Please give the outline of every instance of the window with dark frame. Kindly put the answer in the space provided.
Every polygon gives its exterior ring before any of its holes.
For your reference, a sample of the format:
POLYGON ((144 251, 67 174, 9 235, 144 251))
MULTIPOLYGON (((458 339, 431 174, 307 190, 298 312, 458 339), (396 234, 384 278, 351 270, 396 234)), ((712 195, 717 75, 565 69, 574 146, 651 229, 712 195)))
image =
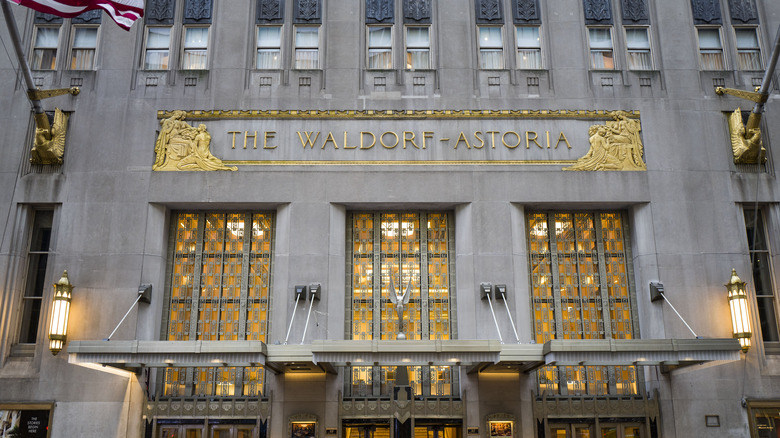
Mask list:
POLYGON ((22 305, 21 323, 18 342, 22 344, 35 344, 38 340, 43 299, 44 293, 48 285, 46 275, 52 235, 53 210, 35 210, 34 214, 27 255, 27 273, 22 305))
POLYGON ((770 247, 767 236, 763 209, 744 208, 744 212, 747 240, 752 271, 752 282, 755 293, 761 340, 763 341, 766 353, 780 354, 780 335, 777 316, 777 301, 772 274, 770 247))

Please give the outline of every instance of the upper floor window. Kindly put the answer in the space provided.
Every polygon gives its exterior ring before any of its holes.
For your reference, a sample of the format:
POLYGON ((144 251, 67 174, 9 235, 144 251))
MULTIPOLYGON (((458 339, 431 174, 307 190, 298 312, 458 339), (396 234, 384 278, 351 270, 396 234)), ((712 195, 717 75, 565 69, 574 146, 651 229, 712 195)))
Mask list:
POLYGON ((367 67, 370 69, 392 69, 392 26, 368 26, 368 63, 367 67))
POLYGON ((697 28, 700 58, 700 65, 702 70, 725 70, 726 66, 724 57, 722 41, 720 32, 720 28, 707 27, 705 28, 697 28))
POLYGON ((22 306, 21 323, 18 342, 24 344, 33 344, 37 343, 44 291, 48 290, 49 284, 46 277, 52 234, 53 210, 38 210, 34 212, 27 255, 27 273, 22 306))
MULTIPOLYGON (((630 246, 627 239, 628 228, 624 214, 617 212, 531 212, 526 215, 533 319, 536 342, 540 344, 552 339, 633 339, 635 334, 635 294, 632 288, 630 246)), ((569 395, 638 394, 639 371, 633 366, 549 366, 540 369, 537 374, 540 393, 569 395)))
POLYGON ((32 64, 31 68, 37 70, 54 70, 56 67, 57 54, 59 42, 60 27, 40 26, 36 26, 33 53, 32 64))
MULTIPOLYGON (((171 288, 166 291, 165 318, 166 340, 249 340, 266 341, 269 316, 269 298, 274 216, 269 213, 180 212, 173 215, 172 233, 174 237, 169 252, 173 264, 167 278, 171 288)), ((261 367, 205 367, 201 368, 166 368, 162 393, 167 396, 258 396, 263 394, 264 373, 261 367)))
POLYGON ((71 70, 91 70, 94 68, 95 56, 97 45, 98 27, 92 26, 88 27, 84 26, 77 26, 73 28, 73 37, 71 48, 70 66, 71 70))
POLYGON ((627 62, 629 70, 651 70, 653 66, 652 62, 650 41, 648 28, 644 27, 625 27, 627 62))
POLYGON ((422 69, 431 69, 430 38, 430 27, 412 26, 408 26, 406 29, 406 68, 411 70, 422 69))
POLYGON ((738 66, 740 70, 762 70, 761 52, 757 32, 757 28, 753 27, 745 28, 738 27, 734 29, 735 33, 738 62, 738 66))
POLYGON ((281 69, 281 26, 258 26, 257 31, 257 52, 256 69, 281 69))
POLYGON ((181 67, 184 70, 203 70, 207 68, 208 46, 208 41, 209 27, 184 27, 184 38, 182 64, 181 67))
POLYGON ((478 26, 479 57, 480 69, 504 69, 503 50, 502 27, 494 26, 478 26))
POLYGON ((765 352, 776 354, 780 353, 780 328, 778 324, 777 309, 778 304, 772 274, 770 249, 763 211, 762 209, 745 209, 744 214, 749 252, 753 275, 752 281, 755 292, 758 317, 760 325, 760 335, 764 344, 765 352))
POLYGON ((590 51, 590 64, 592 69, 615 69, 613 50, 612 31, 611 27, 588 27, 588 35, 590 51))
POLYGON ((540 31, 539 26, 516 26, 517 60, 517 69, 542 69, 540 31))
POLYGON ((168 69, 169 65, 170 57, 171 27, 147 27, 145 48, 144 65, 144 70, 163 70, 168 69))
POLYGON ((295 69, 319 69, 319 27, 309 26, 302 27, 298 25, 295 29, 295 69))

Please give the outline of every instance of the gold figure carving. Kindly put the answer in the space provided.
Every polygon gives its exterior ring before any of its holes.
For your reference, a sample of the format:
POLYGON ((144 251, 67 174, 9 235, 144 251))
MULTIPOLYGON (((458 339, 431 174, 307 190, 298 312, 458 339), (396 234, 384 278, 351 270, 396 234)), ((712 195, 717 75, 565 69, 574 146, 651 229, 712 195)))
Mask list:
POLYGON ((643 160, 643 146, 640 136, 641 126, 639 121, 628 117, 629 113, 622 111, 615 111, 609 114, 612 119, 608 121, 603 125, 591 125, 589 132, 590 149, 586 155, 578 159, 574 165, 562 170, 581 170, 594 171, 611 170, 634 171, 646 170, 646 166, 643 160))
POLYGON ((227 166, 218 158, 212 155, 210 151, 211 136, 204 124, 199 124, 197 128, 190 125, 184 121, 186 113, 180 110, 176 110, 167 118, 160 121, 161 129, 155 144, 156 159, 152 169, 156 171, 203 171, 224 170, 237 171, 237 166, 227 166))
POLYGON ((734 164, 757 164, 766 162, 766 151, 762 144, 760 131, 758 128, 750 129, 746 129, 742 118, 741 109, 737 108, 729 117, 728 121, 734 160, 734 164))
MULTIPOLYGON (((31 153, 30 163, 35 164, 49 165, 56 164, 62 164, 65 146, 65 139, 67 128, 68 115, 64 113, 57 107, 54 114, 54 120, 50 130, 45 127, 37 127, 35 132, 34 143, 31 153)), ((42 117, 47 117, 43 113, 42 117)))

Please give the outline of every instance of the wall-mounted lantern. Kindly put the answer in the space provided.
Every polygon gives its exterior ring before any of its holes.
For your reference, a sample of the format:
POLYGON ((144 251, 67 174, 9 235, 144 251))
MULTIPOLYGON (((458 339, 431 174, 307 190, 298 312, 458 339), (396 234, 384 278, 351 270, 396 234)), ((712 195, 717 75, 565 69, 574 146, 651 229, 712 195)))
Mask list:
POLYGON ((73 286, 69 280, 67 270, 65 270, 58 282, 53 285, 54 289, 50 327, 48 335, 49 339, 49 348, 53 355, 57 355, 61 351, 65 344, 67 334, 69 311, 73 286))
POLYGON ((748 308, 748 302, 747 295, 745 291, 745 283, 737 275, 735 269, 732 269, 731 279, 725 285, 727 289, 730 308, 733 332, 733 337, 739 340, 743 352, 747 352, 750 346, 750 340, 752 333, 748 308))

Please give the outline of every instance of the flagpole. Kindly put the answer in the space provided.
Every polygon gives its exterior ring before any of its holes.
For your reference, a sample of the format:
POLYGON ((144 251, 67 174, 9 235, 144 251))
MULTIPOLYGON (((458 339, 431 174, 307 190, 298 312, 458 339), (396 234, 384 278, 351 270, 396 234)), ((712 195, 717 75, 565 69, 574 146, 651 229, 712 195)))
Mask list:
POLYGON ((23 53, 18 28, 12 12, 8 3, 11 0, 0 0, 5 19, 14 47, 20 67, 21 67, 27 88, 27 93, 31 103, 35 116, 36 126, 40 129, 45 129, 49 134, 51 131, 49 121, 41 105, 40 101, 36 96, 36 88, 33 81, 30 67, 23 53))

